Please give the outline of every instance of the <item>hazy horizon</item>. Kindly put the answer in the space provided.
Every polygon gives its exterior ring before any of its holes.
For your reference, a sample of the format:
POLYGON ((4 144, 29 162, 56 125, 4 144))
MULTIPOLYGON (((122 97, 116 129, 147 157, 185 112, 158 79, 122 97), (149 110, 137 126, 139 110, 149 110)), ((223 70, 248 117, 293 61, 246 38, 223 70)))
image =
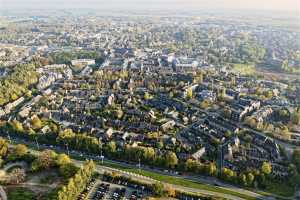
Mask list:
POLYGON ((279 11, 293 11, 300 12, 300 0, 249 0, 245 1, 237 0, 168 0, 110 0, 108 1, 100 0, 43 0, 42 4, 40 0, 0 0, 0 8, 5 10, 24 9, 78 9, 82 8, 87 9, 125 9, 129 10, 150 9, 155 9, 182 10, 180 9, 189 10, 212 10, 210 9, 219 10, 256 10, 279 11))

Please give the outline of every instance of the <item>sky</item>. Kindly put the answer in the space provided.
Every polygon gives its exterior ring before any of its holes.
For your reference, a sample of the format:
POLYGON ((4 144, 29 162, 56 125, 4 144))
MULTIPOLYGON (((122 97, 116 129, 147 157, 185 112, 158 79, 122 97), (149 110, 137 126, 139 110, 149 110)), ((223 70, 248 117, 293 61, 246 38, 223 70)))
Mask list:
POLYGON ((38 9, 77 8, 85 8, 108 9, 114 8, 117 9, 165 9, 163 8, 172 9, 214 9, 247 10, 254 10, 289 11, 300 11, 300 0, 0 0, 0 9, 26 9, 30 8, 34 9, 38 9))

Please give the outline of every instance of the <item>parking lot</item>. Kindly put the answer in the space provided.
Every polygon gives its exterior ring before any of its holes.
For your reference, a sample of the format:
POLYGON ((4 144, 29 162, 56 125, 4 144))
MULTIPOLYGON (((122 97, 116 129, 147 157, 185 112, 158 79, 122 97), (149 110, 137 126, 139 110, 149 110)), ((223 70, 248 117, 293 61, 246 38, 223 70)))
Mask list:
POLYGON ((87 197, 87 199, 92 200, 112 199, 113 200, 125 199, 132 200, 136 200, 144 198, 146 195, 146 193, 142 191, 143 190, 137 188, 137 189, 131 186, 127 186, 110 183, 104 181, 98 180, 97 180, 93 187, 90 191, 87 197))

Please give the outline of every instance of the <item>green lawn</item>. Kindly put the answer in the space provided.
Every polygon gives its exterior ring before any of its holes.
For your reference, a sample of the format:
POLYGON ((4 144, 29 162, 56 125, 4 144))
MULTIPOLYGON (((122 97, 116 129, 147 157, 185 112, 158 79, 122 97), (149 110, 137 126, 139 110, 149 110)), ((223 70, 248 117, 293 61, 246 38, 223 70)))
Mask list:
POLYGON ((285 184, 282 184, 274 182, 271 182, 267 183, 267 186, 266 191, 271 193, 274 194, 279 195, 285 197, 289 197, 293 196, 295 192, 294 188, 291 187, 285 184))
POLYGON ((11 200, 32 200, 36 199, 33 191, 30 190, 25 188, 19 187, 17 188, 10 188, 7 193, 8 199, 11 200))
POLYGON ((252 64, 233 64, 233 71, 237 73, 239 73, 243 75, 251 75, 255 73, 255 66, 252 64))

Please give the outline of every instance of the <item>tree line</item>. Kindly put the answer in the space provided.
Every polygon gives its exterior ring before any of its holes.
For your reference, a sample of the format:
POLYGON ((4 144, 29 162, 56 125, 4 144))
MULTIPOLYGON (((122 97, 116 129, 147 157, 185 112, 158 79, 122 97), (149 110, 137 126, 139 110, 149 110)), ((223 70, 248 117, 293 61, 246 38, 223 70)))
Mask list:
MULTIPOLYGON (((31 139, 33 142, 36 139, 41 142, 48 144, 59 145, 64 147, 68 146, 70 150, 77 150, 96 155, 102 154, 111 159, 122 160, 122 161, 145 164, 158 167, 186 172, 190 172, 196 174, 201 174, 218 177, 228 182, 249 187, 259 186, 263 188, 266 184, 267 180, 274 180, 271 174, 272 170, 270 163, 263 163, 260 169, 243 171, 238 173, 228 168, 224 168, 219 171, 217 170, 217 166, 215 162, 202 163, 192 159, 187 159, 185 162, 179 159, 174 151, 162 151, 152 147, 136 146, 130 145, 120 146, 114 141, 107 142, 103 144, 98 138, 80 133, 75 133, 70 129, 61 130, 56 133, 37 134, 31 135, 22 129, 19 131, 19 127, 15 127, 15 123, 7 123, 6 125, 1 127, 2 132, 4 133, 8 131, 15 136, 31 139)), ((294 185, 299 183, 296 181, 291 181, 300 176, 297 169, 299 165, 299 157, 296 153, 294 164, 289 165, 289 173, 290 175, 287 181, 288 183, 294 185)))
POLYGON ((80 170, 71 178, 69 180, 67 185, 62 187, 62 188, 58 193, 58 200, 71 200, 78 199, 79 195, 84 191, 88 183, 90 182, 93 175, 95 169, 95 165, 93 161, 86 161, 86 162, 80 170))

